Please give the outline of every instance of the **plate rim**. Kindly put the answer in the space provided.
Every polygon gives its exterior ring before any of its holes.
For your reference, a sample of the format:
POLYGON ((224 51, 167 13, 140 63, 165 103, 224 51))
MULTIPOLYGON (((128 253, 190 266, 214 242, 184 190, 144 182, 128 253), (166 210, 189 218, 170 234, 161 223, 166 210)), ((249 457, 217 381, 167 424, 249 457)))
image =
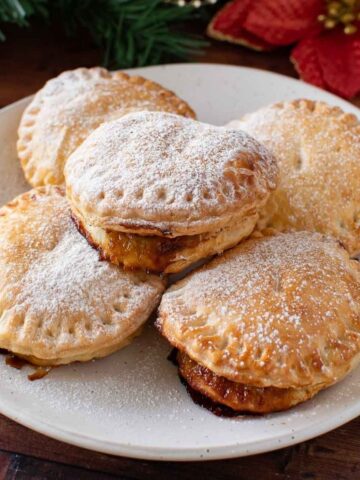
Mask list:
MULTIPOLYGON (((341 412, 335 419, 329 422, 315 421, 295 436, 292 432, 278 434, 266 439, 253 441, 244 448, 244 444, 237 444, 214 446, 209 449, 202 446, 189 448, 173 447, 140 446, 135 444, 123 443, 96 439, 92 436, 64 429, 59 426, 55 426, 40 419, 32 420, 27 413, 17 412, 16 408, 1 400, 1 391, 0 394, 0 413, 14 421, 41 434, 65 443, 101 453, 137 459, 165 461, 193 461, 216 460, 248 456, 276 450, 294 445, 324 434, 341 426, 360 415, 360 400, 347 409, 345 413, 341 412)), ((220 63, 177 63, 135 68, 124 70, 125 72, 136 73, 151 70, 186 68, 215 68, 248 71, 268 77, 279 78, 295 85, 302 84, 313 90, 314 94, 318 93, 324 94, 324 90, 306 83, 301 80, 278 73, 251 67, 224 64, 220 63)), ((325 91, 326 95, 337 103, 342 105, 360 116, 360 109, 356 106, 330 92, 325 91)), ((29 95, 5 106, 0 109, 0 115, 26 104, 30 101, 33 95, 29 95)))
MULTIPOLYGON (((256 72, 269 77, 284 79, 288 82, 292 83, 296 85, 301 84, 321 94, 325 94, 335 100, 336 102, 348 107, 351 111, 357 111, 360 117, 360 108, 353 104, 349 101, 331 92, 306 82, 301 79, 288 76, 280 73, 253 67, 238 65, 210 62, 180 62, 178 63, 171 63, 156 65, 152 65, 145 67, 137 67, 126 69, 112 70, 115 71, 122 71, 130 74, 147 70, 156 70, 176 68, 181 67, 181 68, 204 67, 208 68, 211 67, 226 69, 242 70, 247 71, 256 72)), ((15 101, 0 108, 0 114, 7 110, 17 107, 24 102, 25 103, 30 101, 34 97, 35 93, 34 93, 15 101)), ((71 69, 67 69, 64 71, 73 70, 71 69)))
POLYGON ((65 443, 92 451, 117 456, 122 456, 127 458, 160 461, 175 461, 179 462, 194 461, 206 461, 239 458, 273 451, 292 446, 323 435, 349 422, 359 416, 360 402, 347 410, 347 415, 339 415, 336 422, 331 423, 330 428, 326 422, 320 427, 321 421, 313 423, 298 436, 294 436, 291 431, 287 434, 280 433, 265 440, 256 440, 248 444, 245 450, 241 444, 239 450, 236 444, 219 446, 208 448, 201 447, 171 448, 144 446, 101 440, 97 440, 90 436, 69 431, 60 427, 55 427, 48 423, 40 420, 32 421, 25 415, 13 413, 12 409, 0 407, 0 413, 14 421, 36 432, 65 443))

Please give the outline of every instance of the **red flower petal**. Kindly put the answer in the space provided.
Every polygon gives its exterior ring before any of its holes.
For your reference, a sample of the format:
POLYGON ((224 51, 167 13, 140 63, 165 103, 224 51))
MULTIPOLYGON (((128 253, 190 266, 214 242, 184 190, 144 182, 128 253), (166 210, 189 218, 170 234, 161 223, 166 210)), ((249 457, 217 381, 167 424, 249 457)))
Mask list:
POLYGON ((346 35, 340 30, 324 34, 318 38, 318 53, 319 61, 322 67, 324 80, 329 86, 331 90, 340 95, 349 98, 357 94, 360 90, 360 32, 350 35, 346 35))
POLYGON ((323 78, 323 73, 320 64, 317 51, 315 47, 316 38, 309 38, 301 41, 292 51, 291 58, 297 71, 302 79, 312 84, 322 88, 328 88, 323 78))
POLYGON ((317 18, 324 8, 323 0, 234 0, 225 5, 217 14, 208 27, 208 33, 211 37, 236 43, 244 44, 259 50, 268 50, 275 46, 286 45, 293 43, 313 31, 320 31, 322 27, 317 18))
POLYGON ((228 3, 221 9, 217 13, 208 26, 207 32, 210 37, 220 40, 225 40, 233 43, 237 43, 258 50, 270 50, 272 46, 260 38, 244 29, 243 26, 249 12, 253 5, 253 0, 235 0, 228 3))
POLYGON ((246 30, 261 38, 272 45, 288 45, 297 41, 312 32, 321 30, 321 25, 318 20, 318 16, 324 9, 324 4, 323 0, 259 0, 253 2, 243 26, 246 30))
POLYGON ((319 37, 314 37, 301 41, 293 51, 292 56, 301 77, 305 80, 320 86, 324 86, 335 93, 347 98, 349 98, 360 92, 360 32, 350 35, 346 35, 339 29, 334 30, 322 33, 319 37), (321 79, 319 84, 319 76, 321 79))

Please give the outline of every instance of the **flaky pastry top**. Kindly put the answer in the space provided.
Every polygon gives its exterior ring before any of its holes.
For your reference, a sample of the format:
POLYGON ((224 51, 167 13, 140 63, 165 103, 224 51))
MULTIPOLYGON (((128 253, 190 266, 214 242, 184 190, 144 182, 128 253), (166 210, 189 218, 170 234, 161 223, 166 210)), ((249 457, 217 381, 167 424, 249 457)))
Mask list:
POLYGON ((355 115, 346 113, 337 107, 333 107, 325 103, 308 100, 296 100, 294 101, 274 104, 247 115, 242 120, 230 122, 228 126, 232 128, 239 128, 253 136, 271 150, 278 160, 280 173, 278 188, 273 194, 261 213, 260 228, 271 227, 280 230, 292 228, 299 230, 310 230, 332 235, 339 239, 353 255, 360 253, 360 190, 359 186, 360 170, 360 124, 355 115))
POLYGON ((173 345, 216 374, 236 382, 262 387, 294 388, 319 385, 329 385, 344 376, 360 359, 360 267, 358 262, 350 259, 348 253, 334 240, 317 233, 305 232, 294 232, 256 238, 244 242, 172 286, 164 295, 160 304, 157 325, 165 336, 173 345))
POLYGON ((18 152, 27 180, 34 186, 49 184, 62 184, 64 180, 63 173, 64 164, 69 155, 75 150, 90 133, 102 123, 122 116, 130 111, 139 110, 160 110, 191 117, 196 116, 189 105, 174 94, 158 84, 139 76, 130 76, 122 72, 110 72, 103 68, 96 67, 92 68, 80 68, 64 72, 47 82, 43 88, 37 93, 23 114, 19 128, 18 152))
POLYGON ((130 273, 99 259, 99 255, 78 232, 71 218, 69 207, 61 189, 47 186, 35 189, 21 195, 0 209, 0 347, 22 355, 29 355, 41 359, 58 360, 63 358, 81 356, 121 342, 134 333, 147 319, 159 300, 164 287, 162 282, 157 276, 130 273))
POLYGON ((277 180, 277 166, 274 158, 263 146, 243 132, 209 125, 176 115, 160 112, 139 112, 129 114, 117 120, 102 125, 70 156, 65 169, 67 195, 75 211, 89 223, 103 228, 145 234, 176 236, 181 235, 191 235, 215 230, 257 211, 266 201, 277 180))

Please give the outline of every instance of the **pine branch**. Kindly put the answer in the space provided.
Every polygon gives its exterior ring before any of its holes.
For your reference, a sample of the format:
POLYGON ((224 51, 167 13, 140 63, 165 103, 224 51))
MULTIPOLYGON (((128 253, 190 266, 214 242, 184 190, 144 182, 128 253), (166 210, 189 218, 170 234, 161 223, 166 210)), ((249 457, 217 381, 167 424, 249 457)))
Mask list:
POLYGON ((120 67, 124 68, 154 64, 168 60, 169 56, 180 58, 184 58, 199 51, 206 43, 195 36, 180 35, 172 30, 173 25, 182 22, 193 19, 196 11, 191 7, 181 7, 166 5, 160 0, 84 0, 76 2, 76 6, 71 0, 54 0, 55 7, 63 19, 68 32, 74 32, 80 26, 88 30, 97 45, 104 50, 104 65, 112 67, 120 67), (71 23, 65 20, 71 18, 71 23))
POLYGON ((114 68, 125 68, 155 64, 176 58, 185 59, 192 55, 199 53, 207 43, 198 36, 181 33, 174 28, 180 24, 192 20, 198 16, 198 11, 192 7, 182 7, 166 4, 161 0, 6 0, 1 0, 0 5, 0 22, 11 22, 21 26, 27 26, 31 18, 36 16, 61 21, 67 34, 75 35, 80 28, 87 30, 95 42, 104 52, 103 65, 114 68))
MULTIPOLYGON (((0 23, 12 23, 22 27, 29 25, 29 18, 34 16, 47 17, 48 14, 47 5, 48 0, 0 0, 0 23)), ((0 29, 0 41, 5 41, 5 36, 0 29)))

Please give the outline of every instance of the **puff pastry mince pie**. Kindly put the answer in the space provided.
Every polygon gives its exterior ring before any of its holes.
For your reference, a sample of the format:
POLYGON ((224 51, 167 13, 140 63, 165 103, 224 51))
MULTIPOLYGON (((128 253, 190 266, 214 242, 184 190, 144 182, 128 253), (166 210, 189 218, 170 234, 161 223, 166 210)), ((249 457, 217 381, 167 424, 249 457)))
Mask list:
POLYGON ((95 128, 105 121, 115 119, 133 110, 160 110, 191 117, 196 116, 188 104, 166 89, 154 82, 138 76, 130 76, 121 72, 110 72, 102 68, 95 67, 90 69, 82 68, 64 72, 57 77, 48 81, 45 85, 35 96, 23 114, 19 128, 18 153, 26 178, 32 186, 63 183, 63 167, 67 158, 95 128))
POLYGON ((279 187, 272 195, 261 213, 259 228, 270 227, 280 230, 289 229, 317 231, 335 236, 342 242, 352 255, 360 254, 360 189, 358 184, 360 176, 360 123, 354 115, 343 112, 340 108, 330 106, 325 103, 308 100, 299 100, 286 103, 280 103, 269 106, 247 115, 243 119, 230 122, 229 127, 244 130, 261 142, 273 152, 279 163, 280 174, 279 187))
POLYGON ((157 325, 162 333, 178 351, 179 373, 190 386, 212 400, 240 412, 266 413, 286 409, 310 398, 319 391, 342 379, 360 361, 360 267, 357 261, 351 260, 346 250, 331 238, 313 232, 294 232, 254 238, 244 242, 172 286, 164 295, 160 304, 157 325))
POLYGON ((222 251, 236 244, 251 233, 258 218, 258 212, 268 198, 270 191, 276 186, 277 170, 276 162, 270 153, 256 141, 243 132, 208 125, 172 114, 156 112, 137 112, 100 126, 68 159, 65 169, 67 195, 80 228, 90 242, 98 247, 106 259, 129 268, 141 268, 159 272, 177 272, 197 260, 222 251))
POLYGON ((36 189, 21 195, 0 209, 0 347, 39 365, 55 365, 87 360, 107 355, 127 344, 137 333, 159 301, 164 285, 158 277, 137 273, 130 273, 99 259, 98 254, 78 232, 71 218, 69 206, 61 189, 49 186, 36 189))

